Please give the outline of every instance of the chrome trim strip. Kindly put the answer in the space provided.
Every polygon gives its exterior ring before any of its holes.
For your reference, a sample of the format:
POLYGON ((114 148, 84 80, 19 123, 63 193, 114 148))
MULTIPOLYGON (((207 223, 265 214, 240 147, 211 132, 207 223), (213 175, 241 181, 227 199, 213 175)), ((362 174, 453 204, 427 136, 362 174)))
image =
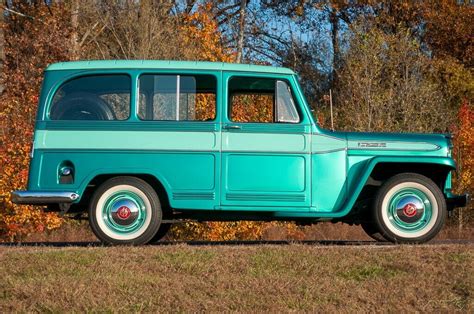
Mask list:
POLYGON ((312 152, 311 154, 323 154, 336 152, 341 151, 345 151, 348 149, 346 148, 337 148, 337 149, 317 151, 317 150, 312 152))
POLYGON ((224 153, 233 154, 258 154, 262 155, 267 154, 280 154, 301 155, 311 155, 311 151, 302 151, 304 150, 298 151, 286 151, 282 150, 280 151, 260 150, 223 150, 220 152, 224 153))
POLYGON ((393 141, 387 140, 365 140, 361 139, 361 140, 349 140, 347 144, 348 146, 348 150, 365 150, 374 151, 372 150, 388 151, 392 150, 393 151, 435 151, 443 148, 439 145, 434 143, 426 142, 401 141, 391 140, 393 141), (433 146, 433 148, 409 148, 409 149, 398 147, 394 148, 388 147, 359 147, 355 144, 360 142, 361 141, 365 143, 377 143, 382 142, 386 143, 403 145, 410 144, 427 144, 433 146))
POLYGON ((348 154, 350 155, 354 154, 355 155, 359 155, 364 151, 371 151, 369 152, 378 151, 384 151, 382 152, 392 151, 401 152, 399 151, 410 152, 432 152, 440 150, 442 148, 438 145, 434 144, 432 145, 436 145, 436 148, 432 149, 413 149, 393 148, 348 148, 348 154))
POLYGON ((72 192, 63 192, 59 191, 55 192, 45 191, 15 191, 11 193, 12 202, 16 204, 25 204, 29 205, 38 204, 64 203, 71 203, 79 198, 79 194, 72 192))

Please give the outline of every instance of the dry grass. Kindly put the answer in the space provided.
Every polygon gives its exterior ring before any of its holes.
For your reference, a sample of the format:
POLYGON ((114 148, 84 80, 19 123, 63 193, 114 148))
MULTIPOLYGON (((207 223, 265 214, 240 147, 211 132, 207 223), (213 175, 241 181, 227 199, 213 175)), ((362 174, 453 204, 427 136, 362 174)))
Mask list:
POLYGON ((168 245, 170 246, 61 248, 43 247, 0 247, 0 312, 23 311, 57 312, 68 311, 158 311, 162 312, 229 311, 345 311, 393 311, 447 312, 455 311, 474 312, 474 245, 345 247, 327 247, 303 245, 265 246, 206 246, 168 245))
MULTIPOLYGON (((358 240, 367 241, 372 239, 366 235, 360 226, 352 226, 340 223, 336 224, 328 223, 322 223, 299 228, 304 236, 297 239, 306 240, 358 240)), ((22 242, 87 242, 98 241, 92 232, 87 222, 78 223, 73 221, 64 225, 56 231, 37 233, 22 238, 22 242)), ((446 225, 435 239, 441 240, 452 239, 464 239, 474 240, 474 225, 468 225, 460 231, 456 226, 446 225)), ((264 233, 262 240, 296 240, 288 235, 286 229, 282 227, 272 227, 264 233)))

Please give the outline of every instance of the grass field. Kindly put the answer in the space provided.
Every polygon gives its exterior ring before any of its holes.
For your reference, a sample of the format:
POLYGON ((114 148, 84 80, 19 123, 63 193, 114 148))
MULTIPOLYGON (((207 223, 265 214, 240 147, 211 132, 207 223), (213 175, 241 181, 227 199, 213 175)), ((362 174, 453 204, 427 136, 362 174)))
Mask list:
POLYGON ((251 245, 243 246, 227 245, 205 246, 176 245, 134 247, 0 247, 0 312, 23 311, 59 312, 64 311, 156 311, 167 312, 221 311, 225 310, 236 311, 417 311, 425 312, 442 311, 474 312, 474 245, 378 246, 333 247, 293 244, 289 245, 251 245))

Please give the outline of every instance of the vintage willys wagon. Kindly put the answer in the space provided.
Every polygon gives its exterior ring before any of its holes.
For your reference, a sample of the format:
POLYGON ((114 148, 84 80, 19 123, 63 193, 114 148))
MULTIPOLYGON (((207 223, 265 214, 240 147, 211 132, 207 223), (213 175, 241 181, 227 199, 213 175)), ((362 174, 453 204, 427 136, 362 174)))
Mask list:
POLYGON ((455 169, 449 136, 438 134, 393 134, 334 132, 321 128, 313 119, 294 72, 285 68, 249 65, 197 62, 146 61, 85 61, 53 64, 46 69, 39 104, 29 176, 28 190, 12 192, 12 201, 21 204, 40 204, 65 213, 86 211, 94 233, 104 242, 112 244, 142 244, 160 239, 176 219, 217 220, 289 220, 304 223, 327 221, 360 224, 369 235, 377 239, 395 242, 425 242, 434 237, 443 225, 448 211, 466 204, 467 195, 458 196, 451 194, 451 172, 455 169))

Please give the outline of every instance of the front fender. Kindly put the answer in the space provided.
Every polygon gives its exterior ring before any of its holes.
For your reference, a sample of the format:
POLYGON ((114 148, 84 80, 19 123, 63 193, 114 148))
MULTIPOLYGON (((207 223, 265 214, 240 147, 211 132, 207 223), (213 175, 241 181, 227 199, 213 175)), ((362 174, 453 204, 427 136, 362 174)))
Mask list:
POLYGON ((353 169, 348 169, 347 186, 347 193, 348 197, 341 207, 334 213, 333 217, 343 217, 350 213, 356 202, 362 190, 368 181, 371 174, 374 169, 378 164, 383 163, 391 164, 392 163, 412 165, 415 164, 431 164, 446 167, 448 171, 457 169, 453 159, 448 157, 412 157, 382 156, 378 156, 361 162, 366 163, 362 167, 358 166, 360 170, 350 171, 353 169))

